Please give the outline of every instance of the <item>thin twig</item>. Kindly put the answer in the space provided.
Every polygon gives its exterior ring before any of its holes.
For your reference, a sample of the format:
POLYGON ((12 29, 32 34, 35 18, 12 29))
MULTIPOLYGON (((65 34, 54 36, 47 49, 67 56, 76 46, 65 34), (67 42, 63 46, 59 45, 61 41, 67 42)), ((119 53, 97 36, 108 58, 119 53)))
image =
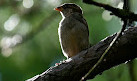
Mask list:
MULTIPOLYGON (((122 36, 122 33, 126 28, 128 22, 127 18, 122 18, 124 24, 123 25, 121 30, 119 31, 121 32, 118 32, 117 36, 114 38, 108 47, 102 55, 95 65, 89 70, 87 74, 83 77, 82 78, 80 81, 85 81, 89 74, 100 64, 104 57, 112 47, 114 44, 118 39, 119 38, 122 36)), ((128 9, 127 4, 128 5, 126 0, 124 0, 124 4, 125 3, 123 7, 124 10, 128 9)), ((96 2, 93 3, 98 4, 96 2)), ((100 5, 99 3, 98 5, 100 5)), ((128 11, 129 11, 130 10, 128 10, 128 11)))
POLYGON ((121 35, 122 37, 122 33, 125 29, 127 24, 127 20, 125 20, 122 28, 120 32, 117 33, 117 35, 113 40, 105 51, 95 65, 89 70, 87 74, 83 77, 82 78, 80 81, 84 81, 93 70, 100 64, 104 57, 108 52, 114 44, 118 39, 118 37, 119 39, 121 35))

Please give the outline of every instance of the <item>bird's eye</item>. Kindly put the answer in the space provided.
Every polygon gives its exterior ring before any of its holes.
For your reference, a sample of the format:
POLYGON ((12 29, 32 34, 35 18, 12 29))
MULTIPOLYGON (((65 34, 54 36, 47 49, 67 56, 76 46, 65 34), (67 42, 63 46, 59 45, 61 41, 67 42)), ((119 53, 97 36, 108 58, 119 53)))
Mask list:
POLYGON ((62 7, 65 9, 68 7, 65 5, 62 7))

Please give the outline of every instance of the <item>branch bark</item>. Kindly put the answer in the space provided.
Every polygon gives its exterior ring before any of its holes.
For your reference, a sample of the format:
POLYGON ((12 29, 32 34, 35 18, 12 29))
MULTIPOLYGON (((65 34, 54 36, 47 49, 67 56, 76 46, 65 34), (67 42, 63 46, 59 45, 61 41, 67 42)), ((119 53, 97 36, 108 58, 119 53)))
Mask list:
MULTIPOLYGON (((113 39, 116 35, 116 34, 113 35, 108 37, 101 41, 97 44, 93 46, 88 49, 81 52, 77 55, 73 57, 72 58, 65 61, 59 65, 58 66, 54 66, 50 68, 41 74, 36 76, 32 78, 27 80, 28 81, 65 81, 79 81, 89 70, 98 60, 103 53, 109 45, 113 39)), ((136 58, 137 56, 137 50, 136 52, 137 44, 137 27, 132 27, 134 28, 129 28, 123 32, 123 34, 110 50, 106 56, 105 56, 103 61, 98 65, 98 67, 93 70, 93 72, 85 79, 91 79, 95 77, 96 75, 100 74, 104 71, 109 69, 122 63, 124 63, 130 60, 132 60, 136 58)))

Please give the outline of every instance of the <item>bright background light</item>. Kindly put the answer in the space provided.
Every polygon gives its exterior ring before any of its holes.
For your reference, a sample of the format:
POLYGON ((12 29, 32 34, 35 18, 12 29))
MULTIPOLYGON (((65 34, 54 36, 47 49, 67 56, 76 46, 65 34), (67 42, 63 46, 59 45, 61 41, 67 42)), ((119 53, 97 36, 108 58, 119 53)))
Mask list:
POLYGON ((20 19, 18 15, 16 14, 14 14, 10 16, 8 20, 4 23, 4 26, 5 30, 10 31, 11 31, 17 26, 20 21, 20 19))
POLYGON ((23 0, 23 6, 26 8, 31 8, 33 6, 34 2, 33 0, 23 0))

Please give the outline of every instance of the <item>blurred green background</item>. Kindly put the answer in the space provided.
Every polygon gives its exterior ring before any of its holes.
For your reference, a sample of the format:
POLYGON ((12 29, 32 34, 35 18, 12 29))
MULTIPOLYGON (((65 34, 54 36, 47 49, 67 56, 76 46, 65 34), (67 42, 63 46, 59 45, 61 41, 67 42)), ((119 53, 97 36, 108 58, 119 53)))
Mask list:
MULTIPOLYGON (((119 18, 112 16, 109 15, 110 12, 104 10, 100 8, 82 3, 82 1, 80 0, 0 0, 0 81, 23 81, 43 72, 51 66, 53 66, 58 62, 64 59, 66 59, 62 54, 58 39, 58 35, 57 31, 58 29, 58 25, 61 19, 61 16, 59 12, 53 11, 54 7, 61 5, 59 4, 70 2, 75 3, 81 6, 83 10, 85 19, 87 20, 89 26, 90 34, 90 43, 94 45, 107 36, 119 31, 121 27, 121 23, 119 18)), ((101 76, 99 75, 92 80, 93 81, 134 81, 136 80, 131 80, 135 77, 137 77, 137 62, 135 59, 134 61, 120 65, 104 72, 101 76)), ((122 4, 123 4, 121 0, 96 0, 98 1, 112 5, 112 6, 122 8, 122 4)), ((130 0, 131 6, 131 10, 135 12, 137 12, 137 0, 130 0)))

